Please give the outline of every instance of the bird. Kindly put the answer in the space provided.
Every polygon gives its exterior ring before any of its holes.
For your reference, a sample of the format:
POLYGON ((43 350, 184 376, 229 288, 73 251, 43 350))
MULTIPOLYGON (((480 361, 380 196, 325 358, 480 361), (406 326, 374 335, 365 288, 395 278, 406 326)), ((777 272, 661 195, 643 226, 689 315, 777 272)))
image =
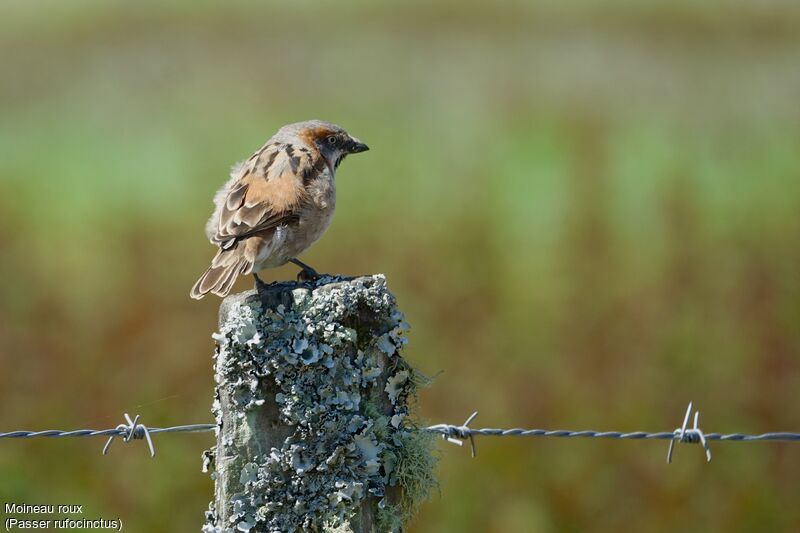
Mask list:
POLYGON ((335 175, 338 167, 347 155, 368 151, 369 147, 337 125, 321 120, 309 120, 283 126, 259 149, 248 159, 232 167, 229 180, 219 189, 214 198, 215 208, 206 226, 206 236, 218 249, 209 267, 192 287, 190 297, 200 299, 209 293, 222 297, 229 293, 238 276, 253 274, 257 288, 264 285, 257 273, 263 269, 279 267, 290 262, 302 268, 297 279, 315 279, 319 276, 313 268, 299 260, 298 256, 314 244, 325 232, 331 223, 336 203, 335 175))

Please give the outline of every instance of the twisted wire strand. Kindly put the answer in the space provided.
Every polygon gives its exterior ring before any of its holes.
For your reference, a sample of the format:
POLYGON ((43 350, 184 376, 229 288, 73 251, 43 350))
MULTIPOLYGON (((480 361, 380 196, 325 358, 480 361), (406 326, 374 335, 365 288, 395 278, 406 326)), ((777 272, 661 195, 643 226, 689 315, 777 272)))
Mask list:
MULTIPOLYGON (((427 431, 457 438, 467 438, 471 435, 488 436, 554 437, 565 438, 598 438, 640 440, 676 440, 674 432, 646 432, 640 431, 630 432, 582 430, 553 430, 512 428, 508 429, 490 428, 467 428, 464 432, 462 426, 447 424, 436 424, 423 429, 427 431)), ((0 438, 72 437, 125 436, 130 432, 128 428, 115 428, 113 429, 44 430, 38 431, 20 430, 8 432, 0 432, 0 438)), ((774 441, 795 442, 800 441, 800 433, 782 432, 772 432, 754 435, 735 433, 731 434, 705 433, 705 439, 713 441, 737 441, 741 442, 762 441, 774 441)), ((183 432, 181 433, 212 432, 217 426, 213 424, 192 424, 161 428, 147 428, 151 434, 183 432)))
MULTIPOLYGON (((708 462, 712 457, 707 441, 753 442, 766 441, 800 442, 800 433, 788 432, 773 432, 758 434, 733 433, 729 434, 713 433, 704 433, 699 427, 699 412, 695 412, 693 427, 688 427, 689 421, 692 411, 692 402, 688 407, 681 427, 669 432, 653 432, 637 431, 631 432, 580 430, 555 430, 512 428, 508 429, 492 428, 472 428, 468 425, 478 416, 476 411, 462 425, 444 424, 436 424, 420 429, 427 432, 436 433, 449 442, 462 446, 465 441, 469 440, 473 458, 475 454, 474 436, 509 437, 507 436, 570 438, 596 438, 626 440, 669 440, 670 444, 667 456, 667 463, 671 462, 674 443, 698 443, 703 446, 708 462)), ((126 424, 120 424, 116 428, 99 430, 93 429, 29 431, 25 430, 6 432, 0 432, 0 438, 71 437, 86 437, 105 436, 109 438, 103 450, 105 456, 115 437, 123 438, 126 443, 131 440, 146 439, 152 456, 156 455, 151 436, 160 433, 184 433, 207 432, 216 430, 217 424, 191 424, 160 428, 151 428, 139 423, 139 415, 133 419, 125 412, 126 424)))
POLYGON ((472 457, 476 456, 474 436, 504 436, 575 438, 597 438, 639 440, 670 440, 666 461, 671 464, 675 442, 686 443, 698 443, 702 445, 708 462, 711 462, 712 455, 707 441, 722 441, 743 442, 766 441, 800 442, 800 433, 784 432, 774 432, 752 435, 737 433, 732 434, 704 433, 699 426, 699 410, 694 413, 693 427, 688 427, 693 405, 690 401, 681 427, 671 432, 646 432, 642 431, 630 432, 584 430, 577 431, 511 428, 511 429, 484 428, 478 429, 470 428, 469 425, 477 415, 477 410, 461 425, 439 424, 427 427, 426 431, 438 433, 449 442, 460 446, 469 439, 472 457))
POLYGON ((213 424, 195 424, 175 426, 164 428, 149 428, 143 424, 139 423, 140 415, 136 415, 132 420, 127 412, 125 415, 126 424, 120 424, 115 429, 97 430, 92 429, 70 430, 66 431, 60 430, 29 431, 24 430, 0 433, 0 438, 66 437, 82 437, 105 436, 109 437, 102 451, 103 455, 106 455, 115 437, 123 438, 124 442, 132 440, 146 439, 151 457, 155 457, 155 449, 151 434, 174 432, 200 432, 213 431, 217 426, 213 424))
MULTIPOLYGON (((119 436, 124 437, 128 435, 130 431, 129 426, 110 429, 99 430, 93 429, 65 430, 50 430, 34 431, 22 430, 7 432, 0 432, 0 438, 10 438, 61 437, 83 437, 106 436, 119 436)), ((147 428, 150 434, 181 432, 185 433, 213 431, 217 426, 214 424, 192 424, 161 428, 147 428)), ((136 427, 143 427, 140 423, 136 427)))
MULTIPOLYGON (((618 431, 568 430, 525 429, 517 428, 506 429, 488 428, 466 428, 465 432, 461 426, 445 424, 438 424, 425 429, 429 431, 451 437, 462 439, 477 435, 484 436, 502 436, 581 438, 598 438, 638 440, 677 440, 675 432, 657 432, 653 433, 640 431, 627 433, 618 431)), ((755 435, 737 434, 704 433, 706 440, 731 441, 784 441, 788 442, 800 441, 800 433, 780 432, 775 432, 755 435)), ((694 433, 687 429, 686 440, 694 439, 694 433)))

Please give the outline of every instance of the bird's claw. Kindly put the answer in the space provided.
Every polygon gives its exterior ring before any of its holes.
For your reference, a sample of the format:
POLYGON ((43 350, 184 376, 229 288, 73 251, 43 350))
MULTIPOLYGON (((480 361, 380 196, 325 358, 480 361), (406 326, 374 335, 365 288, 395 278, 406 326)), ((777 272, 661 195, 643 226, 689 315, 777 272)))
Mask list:
POLYGON ((296 277, 298 281, 305 282, 311 282, 315 281, 321 277, 321 275, 313 269, 307 268, 309 269, 304 268, 298 272, 296 277))
POLYGON ((303 282, 315 281, 322 276, 314 269, 308 265, 296 258, 293 258, 288 261, 298 266, 302 269, 297 275, 297 280, 303 282))

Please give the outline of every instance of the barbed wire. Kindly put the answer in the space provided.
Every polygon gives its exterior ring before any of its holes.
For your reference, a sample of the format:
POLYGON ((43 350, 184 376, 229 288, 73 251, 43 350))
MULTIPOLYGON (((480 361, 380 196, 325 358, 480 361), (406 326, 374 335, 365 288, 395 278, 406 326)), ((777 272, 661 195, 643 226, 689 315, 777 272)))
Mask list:
POLYGON ((151 435, 162 433, 168 433, 179 432, 183 433, 212 431, 216 429, 217 424, 195 424, 175 426, 163 428, 149 428, 139 422, 140 415, 136 415, 132 421, 129 415, 124 413, 127 424, 121 424, 112 429, 98 430, 92 429, 66 430, 53 430, 33 431, 23 430, 0 433, 0 438, 26 438, 49 437, 59 438, 66 437, 83 437, 110 436, 102 451, 103 455, 107 454, 109 448, 115 437, 122 437, 124 442, 129 442, 133 439, 147 439, 151 457, 155 457, 155 450, 151 435))
POLYGON ((712 433, 704 433, 699 426, 699 411, 695 412, 693 426, 689 428, 688 423, 692 413, 693 405, 690 401, 682 425, 671 432, 645 432, 641 431, 631 432, 580 430, 581 431, 565 430, 523 429, 518 428, 506 429, 485 428, 481 429, 470 428, 469 425, 477 415, 476 411, 460 426, 441 424, 430 426, 425 429, 441 434, 446 441, 462 446, 465 440, 470 440, 472 457, 476 456, 474 436, 512 436, 574 438, 595 438, 639 440, 670 440, 666 461, 671 464, 675 442, 686 443, 698 443, 702 445, 706 454, 707 462, 711 462, 711 453, 708 441, 723 441, 744 442, 769 441, 800 442, 800 433, 784 432, 775 432, 752 435, 737 433, 728 434, 712 433))
MULTIPOLYGON (((752 435, 738 433, 724 434, 703 432, 699 426, 699 411, 694 412, 693 427, 688 427, 692 412, 693 405, 690 401, 681 427, 669 432, 647 432, 641 431, 629 432, 582 430, 569 430, 473 428, 469 427, 477 415, 477 410, 462 425, 438 424, 422 428, 423 431, 439 434, 446 441, 461 446, 468 440, 470 444, 472 458, 476 456, 475 436, 506 437, 510 436, 572 438, 597 438, 627 440, 670 440, 666 463, 671 463, 675 443, 694 444, 701 444, 705 452, 707 462, 711 461, 710 441, 752 442, 767 441, 800 442, 800 433, 784 432, 775 432, 752 435)), ((217 429, 217 424, 195 424, 175 426, 163 428, 149 428, 139 422, 139 414, 133 419, 125 412, 126 424, 121 424, 112 429, 98 430, 93 429, 28 431, 24 430, 0 433, 0 438, 71 437, 109 436, 102 452, 105 456, 115 437, 119 437, 126 441, 147 439, 151 457, 155 457, 155 450, 151 435, 169 433, 209 432, 217 429)))

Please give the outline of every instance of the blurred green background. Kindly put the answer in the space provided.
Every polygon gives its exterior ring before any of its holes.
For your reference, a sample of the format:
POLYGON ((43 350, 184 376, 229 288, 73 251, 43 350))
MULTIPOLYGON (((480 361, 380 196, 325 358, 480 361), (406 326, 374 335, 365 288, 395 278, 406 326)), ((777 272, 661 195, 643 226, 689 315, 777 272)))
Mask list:
MULTIPOLYGON (((412 326, 407 358, 438 380, 420 399, 420 412, 429 422, 459 422, 478 408, 477 426, 664 431, 679 424, 689 399, 697 403, 707 432, 800 431, 800 4, 790 1, 432 2, 141 2, 5 0, 0 8, 0 301, 0 430, 116 426, 127 411, 156 426, 209 421, 213 387, 211 368, 218 299, 191 301, 187 293, 214 253, 202 233, 213 195, 234 162, 247 157, 284 123, 318 117, 338 123, 372 146, 369 153, 348 159, 340 170, 338 212, 330 231, 303 259, 321 270, 351 274, 384 272, 412 326)), ((706 465, 700 448, 679 446, 672 466, 665 465, 666 442, 480 439, 476 461, 463 449, 441 445, 441 489, 410 528, 414 532, 641 531, 800 531, 800 446, 788 444, 712 444, 714 462, 706 465)), ((0 502, 84 504, 86 517, 121 518, 128 532, 198 531, 214 485, 199 467, 211 434, 157 437, 158 458, 150 460, 144 444, 116 445, 101 458, 102 439, 0 441, 0 502)), ((266 280, 293 278, 296 268, 266 272, 266 280)))

